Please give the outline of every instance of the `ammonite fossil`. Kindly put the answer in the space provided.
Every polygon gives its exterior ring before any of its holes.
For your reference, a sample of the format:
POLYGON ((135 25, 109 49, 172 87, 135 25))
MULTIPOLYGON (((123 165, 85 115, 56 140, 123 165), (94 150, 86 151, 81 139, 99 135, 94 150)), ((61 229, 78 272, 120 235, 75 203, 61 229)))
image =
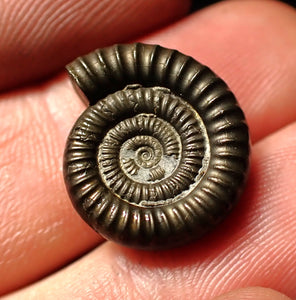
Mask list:
POLYGON ((73 81, 91 105, 80 116, 69 135, 64 156, 64 173, 66 185, 74 206, 83 219, 95 230, 106 238, 127 246, 146 249, 152 249, 174 247, 200 237, 224 219, 236 203, 245 184, 249 162, 249 135, 244 116, 233 94, 224 82, 207 67, 175 50, 167 49, 160 46, 137 43, 119 45, 97 50, 70 63, 67 69, 73 81))

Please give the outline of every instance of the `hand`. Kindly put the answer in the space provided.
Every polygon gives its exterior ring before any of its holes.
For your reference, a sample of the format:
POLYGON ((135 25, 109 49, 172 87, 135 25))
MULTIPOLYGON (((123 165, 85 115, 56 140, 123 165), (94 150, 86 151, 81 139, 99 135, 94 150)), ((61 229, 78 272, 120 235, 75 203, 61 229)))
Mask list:
POLYGON ((26 287, 10 295, 6 299, 236 299, 289 299, 283 294, 296 299, 296 208, 295 193, 296 171, 296 59, 296 11, 290 7, 276 1, 227 1, 204 9, 173 24, 173 20, 185 14, 189 6, 189 1, 169 0, 83 1, 34 1, 1 2, 0 67, 0 121, 0 147, 1 151, 0 170, 1 185, 0 218, 0 290, 2 294, 26 287), (246 115, 253 144, 250 177, 242 199, 231 215, 215 230, 200 240, 181 248, 162 252, 148 252, 132 250, 105 241, 84 223, 73 209, 63 184, 62 165, 63 150, 69 130, 85 107, 74 91, 65 72, 57 74, 67 62, 96 48, 133 39, 144 32, 152 32, 139 41, 160 44, 192 56, 215 71, 232 89, 246 115), (151 31, 162 26, 162 31, 151 31))

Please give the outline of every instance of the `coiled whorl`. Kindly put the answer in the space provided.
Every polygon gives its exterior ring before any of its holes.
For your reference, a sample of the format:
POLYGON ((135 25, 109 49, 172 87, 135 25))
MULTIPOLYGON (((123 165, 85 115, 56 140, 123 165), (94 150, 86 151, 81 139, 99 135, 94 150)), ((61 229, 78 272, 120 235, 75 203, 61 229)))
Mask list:
POLYGON ((91 104, 76 122, 68 138, 64 159, 64 172, 65 180, 73 205, 86 222, 98 232, 107 238, 128 246, 149 249, 174 247, 199 237, 225 218, 238 199, 246 180, 249 162, 249 135, 244 116, 234 96, 225 83, 208 68, 197 62, 192 58, 175 51, 158 46, 141 44, 115 45, 115 46, 97 50, 83 57, 78 58, 66 67, 72 79, 91 104))

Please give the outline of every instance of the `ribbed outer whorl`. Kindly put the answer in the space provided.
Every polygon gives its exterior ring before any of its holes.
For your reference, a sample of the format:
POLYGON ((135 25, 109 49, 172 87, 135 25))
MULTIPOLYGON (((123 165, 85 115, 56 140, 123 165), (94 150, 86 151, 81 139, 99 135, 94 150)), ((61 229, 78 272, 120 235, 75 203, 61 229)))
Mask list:
POLYGON ((73 204, 84 220, 98 232, 107 238, 128 246, 149 249, 174 247, 199 237, 223 220, 238 200, 246 180, 249 163, 249 134, 243 113, 228 86, 208 68, 177 51, 158 46, 139 44, 117 45, 111 47, 97 50, 72 62, 67 68, 73 80, 89 100, 91 105, 76 122, 68 138, 64 159, 64 169, 65 181, 73 204))

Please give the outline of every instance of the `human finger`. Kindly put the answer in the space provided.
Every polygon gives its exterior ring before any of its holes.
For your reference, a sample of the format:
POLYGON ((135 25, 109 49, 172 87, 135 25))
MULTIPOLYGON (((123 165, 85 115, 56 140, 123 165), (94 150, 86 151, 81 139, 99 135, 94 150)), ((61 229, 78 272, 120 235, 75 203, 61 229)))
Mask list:
POLYGON ((190 0, 179 1, 175 0, 152 0, 148 1, 142 0, 116 0, 108 1, 86 0, 64 1, 57 0, 53 1, 47 0, 42 2, 34 0, 0 1, 0 17, 1 21, 0 32, 0 92, 27 83, 41 79, 62 69, 65 64, 75 57, 92 49, 136 37, 170 23, 184 16, 189 9, 190 0))

